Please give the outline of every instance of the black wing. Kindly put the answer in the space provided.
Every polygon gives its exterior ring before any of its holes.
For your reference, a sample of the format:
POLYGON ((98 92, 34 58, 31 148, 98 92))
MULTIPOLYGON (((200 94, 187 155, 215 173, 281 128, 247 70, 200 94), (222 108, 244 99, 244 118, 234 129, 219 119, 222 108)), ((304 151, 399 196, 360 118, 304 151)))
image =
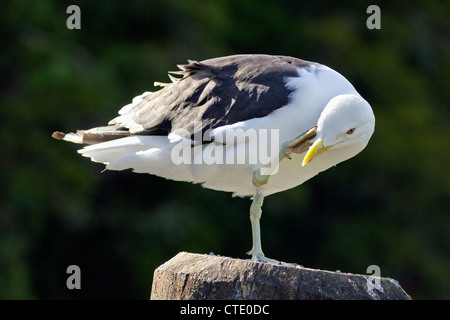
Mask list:
POLYGON ((148 135, 167 135, 177 129, 187 129, 192 136, 195 130, 200 130, 198 126, 194 127, 194 123, 201 123, 202 136, 206 130, 247 120, 266 116, 289 102, 289 94, 293 91, 285 87, 285 78, 298 76, 298 68, 307 68, 315 63, 285 56, 255 55, 235 55, 200 61, 189 61, 189 64, 179 66, 180 71, 170 73, 183 76, 179 78, 172 78, 173 82, 164 86, 161 90, 151 93, 147 93, 141 96, 120 111, 121 115, 110 122, 110 126, 95 128, 88 130, 80 130, 75 134, 67 135, 58 131, 53 134, 53 138, 85 144, 93 144, 123 137, 131 134, 148 135))
POLYGON ((211 59, 200 62, 190 60, 188 65, 179 65, 180 71, 174 73, 184 76, 160 90, 143 97, 142 101, 133 106, 127 113, 130 119, 141 128, 135 134, 168 134, 173 131, 180 128, 186 129, 193 133, 193 121, 201 121, 203 131, 249 119, 263 117, 288 103, 288 97, 292 90, 287 89, 285 85, 285 78, 298 76, 298 68, 306 68, 314 63, 290 57, 263 55, 236 55, 232 56, 211 59))

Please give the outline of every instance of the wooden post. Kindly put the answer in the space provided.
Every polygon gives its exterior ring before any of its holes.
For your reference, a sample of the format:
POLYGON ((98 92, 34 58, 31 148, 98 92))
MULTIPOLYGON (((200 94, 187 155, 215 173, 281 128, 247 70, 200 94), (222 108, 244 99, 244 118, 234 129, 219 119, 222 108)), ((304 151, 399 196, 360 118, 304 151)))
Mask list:
POLYGON ((373 299, 379 300, 390 299, 397 299, 406 300, 411 298, 394 279, 386 278, 375 278, 370 276, 310 269, 299 266, 285 266, 218 256, 196 254, 181 252, 155 270, 151 294, 151 300, 236 300, 291 299, 314 300, 330 299, 335 300, 350 300, 373 299), (370 279, 379 281, 376 286, 371 285, 370 279))

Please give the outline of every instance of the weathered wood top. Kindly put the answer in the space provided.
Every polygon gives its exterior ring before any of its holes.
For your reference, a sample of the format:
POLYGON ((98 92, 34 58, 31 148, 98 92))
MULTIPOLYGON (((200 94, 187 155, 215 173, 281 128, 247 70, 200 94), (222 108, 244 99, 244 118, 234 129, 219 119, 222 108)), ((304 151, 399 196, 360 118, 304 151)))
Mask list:
POLYGON ((155 270, 151 295, 151 300, 250 300, 281 299, 320 300, 324 299, 341 300, 386 300, 395 299, 406 300, 411 298, 401 287, 397 281, 389 278, 380 278, 371 276, 311 269, 298 266, 275 265, 266 263, 211 255, 194 254, 185 252, 181 252, 155 270), (371 280, 377 281, 372 284, 371 280))

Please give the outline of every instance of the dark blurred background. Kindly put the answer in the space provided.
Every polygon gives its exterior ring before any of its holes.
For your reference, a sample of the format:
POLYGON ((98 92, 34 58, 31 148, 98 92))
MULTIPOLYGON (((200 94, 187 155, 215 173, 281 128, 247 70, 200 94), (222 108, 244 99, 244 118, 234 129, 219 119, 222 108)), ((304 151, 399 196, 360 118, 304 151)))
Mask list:
POLYGON ((358 156, 323 173, 299 187, 267 198, 263 206, 262 237, 264 251, 269 257, 322 269, 365 274, 368 265, 379 265, 382 276, 395 278, 414 299, 450 299, 449 136, 449 1, 398 1, 374 3, 370 1, 186 1, 2 1, 0 5, 0 104, 0 146, 0 299, 149 299, 154 269, 181 251, 218 254, 242 259, 251 247, 251 232, 248 214, 250 201, 193 185, 130 172, 102 172, 104 167, 76 154, 78 146, 53 140, 50 135, 54 130, 69 131, 103 125, 116 116, 118 110, 142 92, 152 90, 154 81, 168 82, 167 72, 188 59, 198 60, 239 53, 261 53, 287 55, 323 63, 343 74, 372 105, 376 118, 376 131, 367 148, 358 156), (81 31, 66 28, 67 8, 72 3, 81 8, 81 31), (377 3, 381 10, 381 30, 368 30, 366 7, 377 3), (66 268, 73 263, 81 268, 81 290, 68 290, 66 268))

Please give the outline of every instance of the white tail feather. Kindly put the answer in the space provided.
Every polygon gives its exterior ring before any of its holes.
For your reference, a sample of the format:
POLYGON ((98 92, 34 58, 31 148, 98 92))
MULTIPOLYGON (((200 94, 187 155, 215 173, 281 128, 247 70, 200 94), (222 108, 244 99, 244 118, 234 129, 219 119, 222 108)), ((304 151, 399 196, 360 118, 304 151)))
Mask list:
POLYGON ((135 153, 141 151, 147 150, 151 148, 159 148, 169 143, 167 137, 159 136, 131 136, 123 138, 88 146, 78 151, 83 156, 91 158, 92 161, 108 164, 126 155, 135 153))

